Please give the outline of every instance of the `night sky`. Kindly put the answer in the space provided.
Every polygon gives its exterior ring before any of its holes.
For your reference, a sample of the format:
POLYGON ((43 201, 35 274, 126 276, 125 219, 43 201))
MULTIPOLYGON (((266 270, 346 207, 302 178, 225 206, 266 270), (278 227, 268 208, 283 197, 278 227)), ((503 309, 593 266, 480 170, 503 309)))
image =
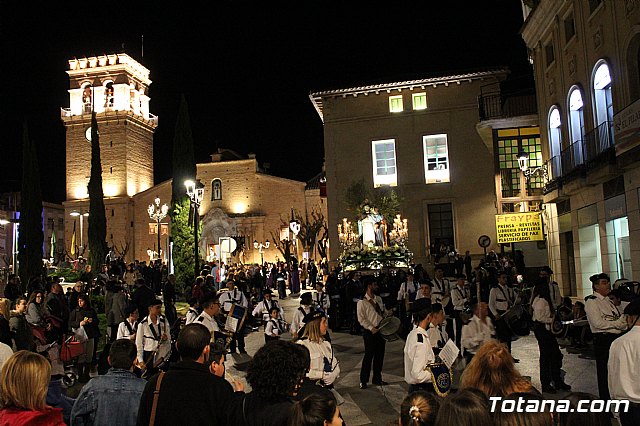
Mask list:
POLYGON ((230 148, 244 154, 255 151, 259 162, 271 163, 271 174, 306 181, 320 172, 323 160, 323 126, 307 95, 312 91, 405 80, 498 66, 509 66, 514 77, 532 74, 519 30, 522 25, 521 3, 517 0, 496 0, 465 2, 425 1, 421 7, 375 7, 368 3, 338 7, 331 2, 245 2, 215 1, 206 10, 187 1, 167 9, 157 2, 92 2, 53 2, 54 6, 25 1, 30 7, 0 0, 0 35, 2 84, 0 88, 0 192, 20 189, 22 124, 26 118, 31 138, 37 142, 44 201, 61 202, 65 197, 65 135, 59 107, 68 107, 68 58, 126 52, 151 70, 150 112, 160 117, 154 140, 154 171, 156 184, 171 177, 171 149, 180 93, 184 93, 188 102, 197 162, 206 162, 217 147, 230 148), (141 57, 141 35, 144 35, 144 57, 141 57))

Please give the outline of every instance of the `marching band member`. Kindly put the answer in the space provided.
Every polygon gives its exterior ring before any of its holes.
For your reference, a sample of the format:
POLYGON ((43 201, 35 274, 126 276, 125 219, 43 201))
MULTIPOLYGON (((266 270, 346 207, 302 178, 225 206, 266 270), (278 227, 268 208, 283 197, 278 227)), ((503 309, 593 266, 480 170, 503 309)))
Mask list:
POLYGON ((418 299, 425 298, 431 301, 431 282, 427 279, 423 279, 420 283, 420 287, 418 292, 416 296, 416 300, 418 299))
POLYGON ((301 295, 300 302, 300 307, 294 312, 291 324, 290 330, 293 340, 296 340, 298 337, 298 331, 303 327, 304 323, 304 319, 306 315, 314 311, 313 307, 312 296, 311 292, 306 292, 301 295))
POLYGON ((263 290, 263 295, 264 299, 257 304, 251 314, 255 317, 261 317, 266 324, 270 317, 269 313, 272 307, 277 307, 280 311, 280 317, 284 319, 284 312, 277 300, 272 300, 272 293, 270 289, 263 290))
POLYGON ((545 279, 548 283, 551 299, 553 303, 553 313, 562 303, 562 296, 557 282, 551 279, 551 275, 553 275, 553 272, 549 266, 543 266, 539 272, 539 277, 545 279))
POLYGON ((622 332, 627 330, 627 322, 625 317, 611 301, 608 296, 611 290, 609 275, 602 273, 590 277, 594 293, 586 298, 585 305, 585 309, 587 317, 593 336, 593 342, 596 361, 597 376, 599 395, 601 399, 609 400, 610 398, 608 385, 607 366, 611 344, 622 332))
MULTIPOLYGON (((248 306, 247 300, 243 292, 236 288, 235 288, 233 280, 229 279, 226 284, 228 291, 220 294, 219 298, 223 311, 227 316, 233 305, 241 306, 246 309, 248 306)), ((236 344, 240 353, 246 354, 244 337, 244 333, 241 327, 241 329, 234 333, 230 345, 230 350, 233 354, 236 349, 236 344)))
POLYGON ((570 390, 572 387, 565 383, 561 376, 562 360, 563 356, 561 352, 556 338, 551 331, 555 311, 554 307, 554 303, 549 292, 548 280, 542 276, 537 283, 533 292, 533 300, 532 304, 534 327, 534 333, 538 343, 540 355, 539 360, 540 379, 542 388, 542 392, 554 393, 558 390, 570 390), (553 380, 554 386, 550 385, 553 380))
POLYGON ((468 304, 470 299, 470 292, 469 288, 466 284, 466 276, 463 274, 457 276, 457 281, 451 292, 454 311, 456 344, 460 349, 461 345, 461 332, 463 325, 460 315, 464 309, 466 304, 468 304))
POLYGON ((444 277, 444 270, 442 266, 438 265, 435 268, 435 276, 432 282, 432 286, 431 299, 432 303, 438 303, 443 304, 443 301, 446 302, 449 300, 451 287, 450 283, 448 279, 444 277))
POLYGON ((191 324, 193 322, 197 319, 200 314, 198 309, 199 307, 199 302, 197 298, 191 298, 189 301, 189 309, 186 315, 185 325, 191 324))
POLYGON ((204 297, 201 302, 201 306, 203 310, 199 317, 193 323, 198 323, 204 325, 209 331, 212 335, 212 339, 215 332, 220 332, 220 330, 216 320, 216 318, 220 313, 220 303, 219 298, 216 294, 211 294, 204 297))
POLYGON ((138 308, 134 305, 130 305, 125 309, 125 313, 127 316, 124 321, 119 324, 117 334, 117 339, 131 339, 135 344, 138 326, 138 308))
POLYGON ((324 338, 327 332, 328 326, 326 315, 320 311, 313 311, 304 317, 304 330, 301 339, 296 342, 302 345, 309 350, 311 361, 307 377, 314 381, 322 381, 324 388, 332 388, 335 380, 339 377, 340 369, 331 344, 324 338))
POLYGON ((280 307, 272 307, 270 311, 270 319, 266 322, 264 334, 265 336, 265 344, 273 340, 278 340, 285 331, 286 333, 287 325, 280 317, 280 307))
MULTIPOLYGON (((157 299, 148 306, 148 315, 139 323, 136 335, 137 357, 139 367, 144 370, 149 363, 149 369, 151 369, 160 346, 169 340, 169 323, 161 313, 162 300, 157 299)), ((148 371, 148 375, 153 374, 153 371, 148 371)))
MULTIPOLYGON (((501 271, 498 276, 498 285, 494 287, 490 290, 489 303, 489 309, 495 320, 496 334, 499 341, 506 344, 510 353, 511 351, 512 332, 505 320, 501 318, 503 314, 510 309, 514 302, 515 298, 513 291, 508 285, 508 276, 506 272, 501 271)), ((514 358, 514 362, 520 362, 514 358)))
POLYGON ((427 332, 430 322, 432 307, 430 299, 422 298, 415 301, 412 307, 413 321, 416 326, 408 335, 405 343, 404 352, 404 368, 405 372, 404 376, 405 380, 409 385, 409 394, 418 390, 424 390, 430 392, 435 392, 432 381, 431 373, 424 367, 436 360, 429 337, 427 332))
POLYGON ((429 324, 427 329, 427 333, 433 352, 437 355, 449 339, 447 333, 444 329, 445 315, 442 304, 437 303, 431 305, 431 313, 429 319, 429 324))
POLYGON ((463 354, 468 364, 481 346, 486 342, 492 340, 495 335, 495 330, 492 321, 488 314, 488 305, 484 302, 473 304, 473 312, 474 314, 469 323, 463 326, 461 342, 463 350, 463 354))
POLYGON ((417 295, 420 288, 417 282, 414 281, 414 276, 413 272, 408 272, 406 282, 402 283, 398 292, 397 299, 398 302, 406 301, 407 297, 411 303, 414 301, 417 295))
POLYGON ((386 385, 387 383, 382 380, 382 370, 386 343, 379 332, 378 326, 384 317, 385 311, 384 303, 379 295, 380 291, 377 282, 371 278, 366 285, 366 292, 364 298, 357 302, 357 317, 358 321, 363 328, 363 334, 365 353, 361 367, 360 378, 360 389, 366 389, 370 377, 372 362, 373 364, 373 378, 372 383, 375 385, 386 385))
POLYGON ((324 285, 322 282, 316 282, 316 292, 313 296, 313 301, 317 309, 328 314, 330 306, 330 302, 329 295, 323 291, 324 285))

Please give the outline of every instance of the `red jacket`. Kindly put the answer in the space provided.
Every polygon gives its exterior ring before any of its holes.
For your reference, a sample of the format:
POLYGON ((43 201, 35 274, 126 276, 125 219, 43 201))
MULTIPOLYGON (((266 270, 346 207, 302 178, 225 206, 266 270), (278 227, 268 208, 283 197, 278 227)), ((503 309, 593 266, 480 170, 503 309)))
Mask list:
POLYGON ((65 426, 61 408, 54 408, 48 407, 46 411, 28 410, 20 410, 13 408, 0 409, 0 426, 65 426))

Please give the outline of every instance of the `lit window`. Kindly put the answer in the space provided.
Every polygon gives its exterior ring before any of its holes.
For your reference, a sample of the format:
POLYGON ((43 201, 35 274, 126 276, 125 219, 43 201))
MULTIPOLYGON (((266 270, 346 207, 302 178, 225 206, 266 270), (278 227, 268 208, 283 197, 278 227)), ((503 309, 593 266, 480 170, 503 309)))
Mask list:
POLYGON ((608 121, 610 125, 613 121, 613 111, 611 85, 612 81, 609 68, 606 62, 600 61, 595 68, 593 77, 594 103, 596 127, 608 121))
POLYGON ((390 139, 386 140, 372 141, 372 153, 373 171, 374 187, 378 187, 383 185, 396 186, 397 184, 397 173, 395 153, 395 139, 390 139))
POLYGON ((416 93, 412 95, 413 107, 414 110, 423 110, 427 108, 426 95, 426 93, 416 93))
POLYGON ((429 135, 423 137, 424 160, 425 172, 426 184, 434 183, 449 182, 450 180, 447 140, 447 134, 440 134, 438 135, 429 135))
POLYGON ((403 110, 403 99, 402 95, 398 95, 396 96, 390 96, 389 99, 389 106, 390 112, 402 112, 403 110))

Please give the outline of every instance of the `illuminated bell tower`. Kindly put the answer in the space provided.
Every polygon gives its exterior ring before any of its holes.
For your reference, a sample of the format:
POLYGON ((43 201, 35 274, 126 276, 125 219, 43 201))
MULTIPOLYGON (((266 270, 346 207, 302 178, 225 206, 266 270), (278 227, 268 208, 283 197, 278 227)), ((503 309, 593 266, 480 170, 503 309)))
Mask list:
MULTIPOLYGON (((68 73, 70 79, 69 98, 69 108, 61 108, 61 117, 66 130, 66 218, 65 228, 67 241, 71 241, 72 228, 78 213, 88 212, 88 185, 91 169, 91 113, 95 110, 99 133, 103 188, 107 222, 107 241, 109 245, 123 246, 132 242, 133 196, 153 186, 153 135, 159 119, 149 112, 148 88, 151 83, 149 70, 125 53, 68 60, 68 73)), ((86 234, 84 240, 78 245, 86 247, 86 234)))
POLYGON ((103 189, 105 197, 132 196, 151 187, 153 183, 153 133, 157 125, 157 118, 149 113, 148 87, 151 83, 149 70, 126 54, 116 54, 69 60, 68 74, 70 79, 69 108, 62 108, 61 114, 66 130, 66 178, 67 200, 76 200, 88 198, 87 188, 90 172, 90 129, 92 108, 96 113, 100 137, 103 189))

